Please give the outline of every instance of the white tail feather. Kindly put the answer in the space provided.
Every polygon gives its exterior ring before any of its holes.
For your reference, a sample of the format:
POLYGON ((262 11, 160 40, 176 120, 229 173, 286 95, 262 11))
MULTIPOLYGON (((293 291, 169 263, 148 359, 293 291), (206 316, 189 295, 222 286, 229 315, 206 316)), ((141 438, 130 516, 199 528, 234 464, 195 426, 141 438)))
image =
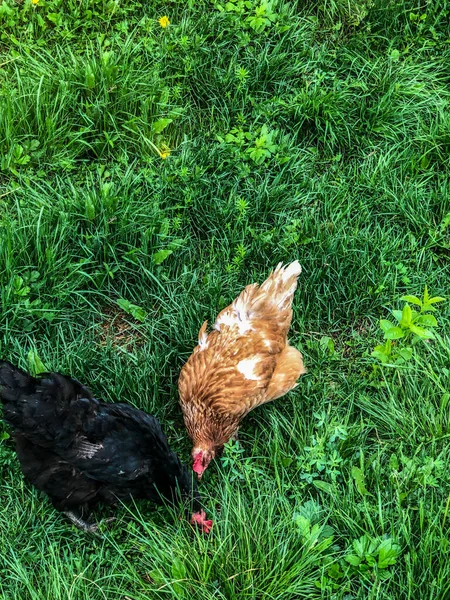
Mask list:
POLYGON ((282 273, 282 279, 285 281, 291 277, 293 276, 297 276, 297 277, 301 274, 302 270, 302 268, 298 260, 297 260, 283 268, 282 273))

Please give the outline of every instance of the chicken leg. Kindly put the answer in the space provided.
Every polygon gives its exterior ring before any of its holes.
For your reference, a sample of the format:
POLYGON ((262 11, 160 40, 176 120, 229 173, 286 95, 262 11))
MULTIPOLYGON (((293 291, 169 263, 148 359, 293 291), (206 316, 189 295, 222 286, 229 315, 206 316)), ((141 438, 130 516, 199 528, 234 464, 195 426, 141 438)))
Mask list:
MULTIPOLYGON (((90 533, 95 535, 99 535, 98 531, 99 523, 89 523, 83 519, 73 511, 64 511, 64 513, 71 522, 79 529, 85 532, 90 533)), ((115 517, 110 517, 112 518, 105 519, 105 522, 111 522, 115 520, 115 517)))

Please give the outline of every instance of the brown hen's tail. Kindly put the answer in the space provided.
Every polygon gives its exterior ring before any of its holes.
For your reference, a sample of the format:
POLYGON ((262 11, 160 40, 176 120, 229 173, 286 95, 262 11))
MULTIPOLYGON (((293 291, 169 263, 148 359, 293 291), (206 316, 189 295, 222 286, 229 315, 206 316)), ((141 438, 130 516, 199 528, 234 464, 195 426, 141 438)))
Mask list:
POLYGON ((301 265, 297 260, 285 266, 280 262, 259 289, 260 292, 264 292, 279 309, 283 310, 290 307, 292 304, 294 294, 297 287, 297 280, 302 271, 301 265))
POLYGON ((284 267, 281 262, 276 267, 261 285, 253 284, 246 287, 237 299, 233 302, 232 307, 237 311, 238 315, 246 314, 248 317, 257 319, 267 317, 269 313, 282 313, 286 311, 290 312, 294 294, 297 287, 297 280, 302 270, 298 261, 296 261, 284 267))
MULTIPOLYGON (((232 303, 220 312, 213 327, 219 330, 223 327, 239 326, 239 332, 243 334, 256 327, 255 321, 278 323, 279 327, 287 334, 292 316, 291 308, 294 294, 297 287, 297 280, 302 270, 298 260, 284 267, 281 262, 260 286, 256 283, 248 285, 232 303)), ((199 332, 204 335, 199 340, 200 344, 205 333, 203 329, 199 332)))

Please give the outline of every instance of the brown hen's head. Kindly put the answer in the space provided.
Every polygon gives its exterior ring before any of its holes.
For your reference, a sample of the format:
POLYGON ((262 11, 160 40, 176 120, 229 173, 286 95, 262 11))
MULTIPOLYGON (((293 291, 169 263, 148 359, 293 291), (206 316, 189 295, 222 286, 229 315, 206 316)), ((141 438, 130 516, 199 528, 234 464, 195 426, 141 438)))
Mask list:
POLYGON ((193 470, 197 475, 200 480, 204 472, 213 458, 214 458, 216 453, 214 449, 211 448, 207 449, 198 447, 194 447, 192 451, 192 458, 193 462, 192 467, 193 470))

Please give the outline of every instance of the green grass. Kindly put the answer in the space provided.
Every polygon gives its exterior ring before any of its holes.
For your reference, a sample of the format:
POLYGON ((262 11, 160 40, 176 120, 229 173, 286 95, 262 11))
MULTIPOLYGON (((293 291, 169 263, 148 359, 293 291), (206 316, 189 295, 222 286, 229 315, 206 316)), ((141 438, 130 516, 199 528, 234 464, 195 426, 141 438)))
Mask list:
POLYGON ((205 540, 174 512, 141 503, 119 509, 118 518, 99 541, 82 535, 52 509, 47 499, 24 483, 9 439, 0 442, 0 596, 2 600, 251 599, 443 599, 450 597, 449 362, 448 303, 436 305, 440 329, 432 341, 414 340, 412 360, 394 367, 380 365, 370 352, 384 340, 378 322, 403 305, 404 294, 447 296, 450 248, 450 2, 442 1, 331 0, 326 2, 174 0, 170 2, 75 0, 4 1, 0 10, 0 355, 28 368, 34 351, 48 368, 74 374, 107 401, 127 401, 159 416, 173 446, 187 462, 190 450, 178 404, 176 382, 181 365, 193 349, 201 322, 211 319, 251 281, 262 281, 277 262, 299 259, 304 269, 295 298, 291 340, 304 353, 308 374, 292 394, 252 413, 242 427, 241 446, 232 446, 208 469, 201 486, 216 526, 205 540), (146 311, 142 321, 118 309, 120 297, 146 311), (156 20, 165 14, 172 23, 164 30, 156 20), (157 152, 172 151, 165 160, 157 152))

